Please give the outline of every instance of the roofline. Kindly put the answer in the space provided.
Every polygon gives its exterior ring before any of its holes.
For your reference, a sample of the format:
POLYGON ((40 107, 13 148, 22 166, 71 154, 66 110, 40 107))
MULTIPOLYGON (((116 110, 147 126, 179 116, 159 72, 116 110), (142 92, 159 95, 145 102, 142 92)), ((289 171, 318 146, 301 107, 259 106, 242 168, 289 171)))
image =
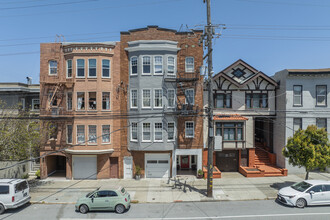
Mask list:
POLYGON ((101 45, 116 46, 117 42, 118 41, 106 41, 104 42, 62 42, 63 47, 64 46, 77 45, 101 45))
POLYGON ((135 32, 149 30, 151 28, 156 28, 158 30, 167 31, 172 32, 176 34, 192 34, 196 32, 203 32, 203 30, 197 30, 193 29, 192 31, 188 31, 180 32, 173 29, 164 28, 160 27, 157 25, 149 25, 146 27, 142 28, 132 29, 127 31, 123 31, 119 33, 122 35, 130 35, 130 33, 135 32))

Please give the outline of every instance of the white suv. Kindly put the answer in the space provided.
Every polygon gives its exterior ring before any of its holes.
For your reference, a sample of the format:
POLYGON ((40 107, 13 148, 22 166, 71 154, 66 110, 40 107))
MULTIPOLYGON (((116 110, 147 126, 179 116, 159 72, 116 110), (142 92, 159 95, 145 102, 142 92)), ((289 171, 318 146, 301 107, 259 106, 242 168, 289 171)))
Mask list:
POLYGON ((23 179, 0 179, 0 214, 1 214, 7 209, 11 209, 19 207, 29 202, 31 198, 29 194, 29 186, 27 181, 23 179))

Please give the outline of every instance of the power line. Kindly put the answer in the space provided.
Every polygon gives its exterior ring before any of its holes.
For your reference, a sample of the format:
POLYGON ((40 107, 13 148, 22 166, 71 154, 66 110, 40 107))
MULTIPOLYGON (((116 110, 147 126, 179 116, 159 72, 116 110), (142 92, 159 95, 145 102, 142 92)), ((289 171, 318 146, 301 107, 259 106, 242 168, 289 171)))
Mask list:
POLYGON ((40 5, 21 6, 14 7, 0 8, 0 12, 2 10, 11 10, 22 9, 33 8, 44 7, 53 6, 68 5, 81 3, 90 2, 95 2, 100 0, 84 0, 82 1, 67 2, 57 3, 52 3, 40 5))

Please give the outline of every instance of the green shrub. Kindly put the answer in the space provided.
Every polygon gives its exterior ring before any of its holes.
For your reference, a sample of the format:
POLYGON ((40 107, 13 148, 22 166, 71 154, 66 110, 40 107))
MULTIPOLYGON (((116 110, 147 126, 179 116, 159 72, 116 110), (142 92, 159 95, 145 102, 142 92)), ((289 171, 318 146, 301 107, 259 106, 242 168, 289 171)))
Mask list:
POLYGON ((28 179, 29 175, 27 172, 26 174, 22 175, 22 179, 28 179))
POLYGON ((39 180, 40 178, 40 169, 34 174, 36 175, 39 180))

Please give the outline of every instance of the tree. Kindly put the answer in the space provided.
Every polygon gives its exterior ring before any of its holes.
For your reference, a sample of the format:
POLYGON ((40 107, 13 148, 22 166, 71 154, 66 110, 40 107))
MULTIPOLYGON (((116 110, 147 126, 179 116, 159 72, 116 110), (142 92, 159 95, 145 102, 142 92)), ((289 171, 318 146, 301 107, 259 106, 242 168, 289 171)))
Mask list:
POLYGON ((306 175, 305 179, 307 180, 311 170, 318 168, 323 171, 326 167, 330 166, 330 147, 327 133, 325 128, 319 129, 314 125, 309 125, 306 130, 300 130, 296 131, 293 137, 288 138, 287 146, 283 148, 282 152, 285 157, 289 158, 289 163, 295 166, 304 167, 306 171, 306 175))

